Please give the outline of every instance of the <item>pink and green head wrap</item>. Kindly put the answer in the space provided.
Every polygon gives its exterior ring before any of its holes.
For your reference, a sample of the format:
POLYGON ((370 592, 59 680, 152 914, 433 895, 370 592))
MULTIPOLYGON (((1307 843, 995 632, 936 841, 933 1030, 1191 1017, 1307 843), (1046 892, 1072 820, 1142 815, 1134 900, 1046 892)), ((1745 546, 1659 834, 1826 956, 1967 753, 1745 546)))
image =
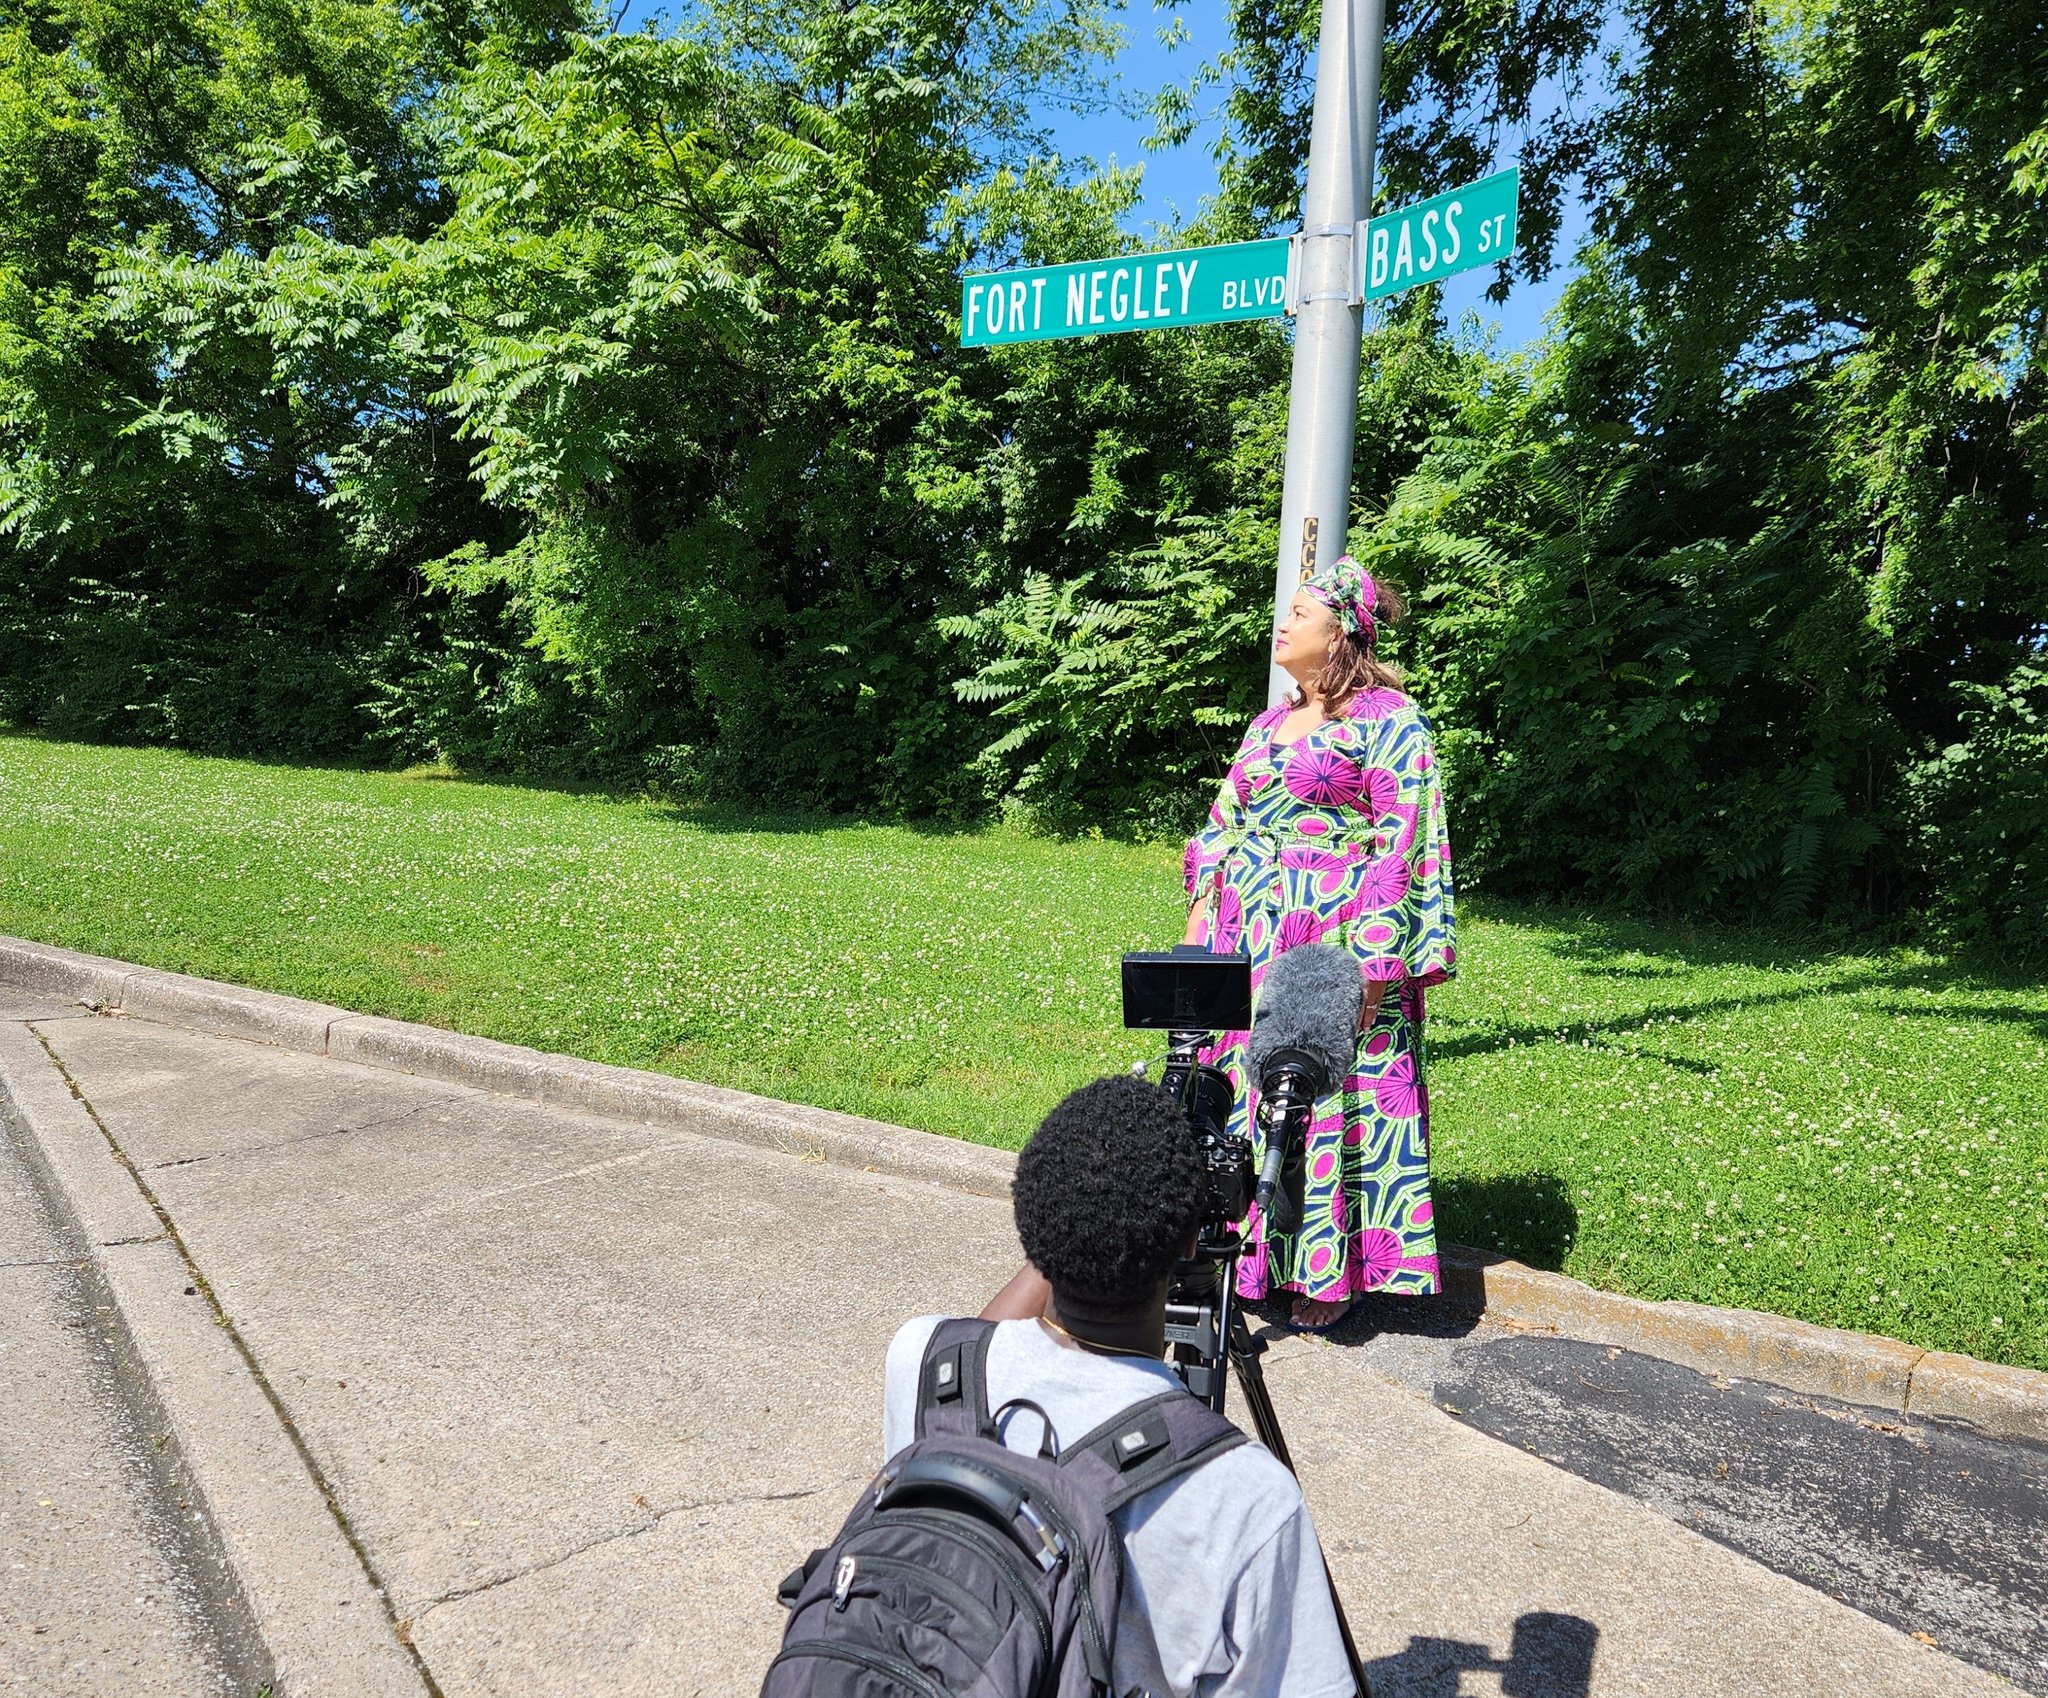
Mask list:
POLYGON ((1330 609, 1346 634, 1360 636, 1369 643, 1377 630, 1374 608, 1377 597, 1377 587, 1372 577, 1360 563, 1347 554, 1317 569, 1302 580, 1299 589, 1330 609))

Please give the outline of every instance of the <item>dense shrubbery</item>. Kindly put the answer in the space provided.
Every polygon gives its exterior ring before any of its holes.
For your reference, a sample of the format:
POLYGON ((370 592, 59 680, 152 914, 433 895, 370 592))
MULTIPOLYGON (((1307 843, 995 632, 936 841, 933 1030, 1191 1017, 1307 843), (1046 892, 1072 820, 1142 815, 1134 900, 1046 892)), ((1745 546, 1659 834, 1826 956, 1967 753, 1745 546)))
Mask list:
MULTIPOLYGON (((702 4, 674 37, 616 37, 576 0, 415 7, 388 0, 190 7, 175 0, 35 0, 0 38, 0 716, 55 732, 307 757, 455 763, 776 802, 971 818, 1013 793, 1058 829, 1178 830, 1259 696, 1288 351, 1277 329, 1251 326, 961 354, 951 320, 960 268, 1128 248, 1129 181, 1046 163, 1026 115, 1046 93, 1086 91, 1108 37, 1096 0, 1049 0, 969 15, 929 0, 758 9, 702 4)), ((2048 26, 2025 0, 1831 0, 1769 22, 1749 4, 1492 0, 1468 8, 1392 8, 1385 192, 1406 199, 1515 150, 1526 168, 1524 273, 1547 267, 1561 196, 1583 180, 1600 230, 1539 358, 1509 363, 1447 335, 1422 294, 1373 332, 1360 412, 1357 547, 1408 581, 1419 611, 1400 646, 1442 729, 1468 874, 1505 889, 1776 915, 1928 913, 1951 933, 2031 952, 2048 936, 2044 314, 2048 314, 2048 26), (1546 103, 1541 90, 1593 82, 1601 97, 1546 103)), ((1188 241, 1285 228, 1305 134, 1307 0, 1234 0, 1224 192, 1188 241)))

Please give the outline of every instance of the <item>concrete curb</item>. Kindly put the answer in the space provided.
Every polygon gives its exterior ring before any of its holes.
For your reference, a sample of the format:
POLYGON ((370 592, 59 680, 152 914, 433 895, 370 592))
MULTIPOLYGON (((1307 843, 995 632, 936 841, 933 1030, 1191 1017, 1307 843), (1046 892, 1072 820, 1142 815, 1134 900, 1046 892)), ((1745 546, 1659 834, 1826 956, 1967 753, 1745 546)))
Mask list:
POLYGON ((0 1024, 0 1109, 23 1128, 31 1165, 58 1212, 83 1236, 127 1348, 141 1375, 149 1427, 165 1435, 169 1469, 179 1480, 235 1586, 222 1611, 280 1698, 419 1698, 430 1689, 394 1631, 383 1601, 258 1379, 137 1180, 25 1024, 0 1024))
POLYGON ((1011 1154, 965 1141, 639 1070, 613 1066, 180 974, 156 971, 18 939, 0 937, 0 982, 213 1035, 241 1038, 572 1108, 774 1148, 799 1157, 934 1181, 979 1194, 1007 1194, 1013 1163, 1011 1154))
MULTIPOLYGON (((8 938, 0 938, 0 981, 217 1035, 244 1038, 578 1109, 780 1149, 792 1155, 931 1181, 989 1196, 1007 1192, 1015 1158, 1007 1151, 665 1076, 567 1057, 8 938)), ((1478 1250, 1443 1247, 1445 1296, 1508 1323, 1636 1350, 1716 1375, 1746 1378, 1906 1416, 1963 1420, 1990 1434, 2048 1442, 2048 1374, 1920 1349, 1886 1337, 1826 1328, 1762 1312, 1629 1298, 1478 1250)))
POLYGON ((2034 1425, 2013 1425, 2012 1415, 2026 1415, 2025 1403, 2007 1408, 2002 1422, 1954 1408, 1923 1410, 1916 1392, 1916 1369, 1931 1353, 1883 1336, 1833 1329, 1757 1311, 1645 1300, 1600 1290, 1564 1275, 1537 1270, 1498 1255, 1452 1246, 1443 1255, 1444 1291, 1514 1325, 1602 1344, 1616 1345, 1686 1365, 1710 1376, 1741 1377, 1843 1402, 1900 1413, 1953 1413, 2002 1434, 2048 1439, 2048 1375, 1972 1362, 1972 1366, 2033 1381, 2034 1425))

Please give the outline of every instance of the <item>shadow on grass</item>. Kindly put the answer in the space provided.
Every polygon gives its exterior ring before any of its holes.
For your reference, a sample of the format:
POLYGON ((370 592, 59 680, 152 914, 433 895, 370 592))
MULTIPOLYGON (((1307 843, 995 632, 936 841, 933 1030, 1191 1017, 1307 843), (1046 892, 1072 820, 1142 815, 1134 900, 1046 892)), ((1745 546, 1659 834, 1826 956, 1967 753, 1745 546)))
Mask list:
POLYGON ((1740 967, 1800 976, 1774 989, 1729 990, 1705 981, 1695 997, 1668 993, 1656 1002, 1598 1018, 1548 1022, 1449 1019, 1430 1038, 1432 1060, 1452 1060, 1538 1044, 1591 1042, 1591 1046, 1705 1075, 1717 1070, 1711 1062, 1630 1044, 1627 1049, 1606 1040, 1638 1036, 1646 1025, 1690 1022, 1831 998, 1854 998, 1873 1012, 2021 1025, 2048 1042, 2048 981, 2043 975, 1978 957, 1916 958, 1887 953, 1862 955, 1813 934, 1789 940, 1781 933, 1688 922, 1657 922, 1575 911, 1548 910, 1537 904, 1485 905, 1485 919, 1533 932, 1536 945, 1593 991, 1606 982, 1670 981, 1717 968, 1740 967), (2030 999, 2032 1006, 1970 1004, 1969 997, 2016 995, 2030 999), (1942 999, 1924 1006, 1903 999, 1914 991, 1942 999), (1676 962, 1643 963, 1642 955, 1680 956, 1676 962))
POLYGON ((1500 1252, 1530 1265, 1551 1270, 1560 1269, 1578 1234, 1578 1214, 1564 1179, 1546 1172, 1481 1176, 1443 1174, 1434 1179, 1435 1220, 1440 1240, 1500 1252))
POLYGON ((2024 1027, 2044 1043, 2048 1043, 2048 1008, 2032 1009, 2008 1006, 1989 1007, 1948 1004, 1923 1005, 1892 1002, 1883 1005, 1883 1011, 1893 1016, 1914 1019, 1939 1019, 1945 1021, 1968 1021, 2024 1027))
POLYGON ((563 774, 469 770, 429 761, 396 765, 334 756, 297 758, 272 754, 205 751, 146 741, 78 739, 27 727, 0 724, 0 738, 52 748, 157 755, 196 763, 215 762, 272 771, 383 779, 434 792, 463 788, 610 802, 644 808, 656 817, 714 833, 800 836, 865 827, 898 829, 920 836, 946 837, 976 834, 993 828, 995 820, 896 819, 796 805, 767 805, 681 800, 622 777, 579 778, 563 774))

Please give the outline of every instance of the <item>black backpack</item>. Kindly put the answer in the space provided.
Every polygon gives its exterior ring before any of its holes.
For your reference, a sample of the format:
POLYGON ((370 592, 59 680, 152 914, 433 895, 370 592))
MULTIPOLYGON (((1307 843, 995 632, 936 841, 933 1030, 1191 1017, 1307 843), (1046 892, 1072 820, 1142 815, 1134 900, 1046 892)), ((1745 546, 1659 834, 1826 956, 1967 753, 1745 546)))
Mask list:
POLYGON ((1037 1406, 1021 1399, 990 1412, 984 1370, 994 1323, 948 1319, 933 1332, 922 1366, 915 1441, 896 1455, 865 1491, 836 1538, 784 1581, 779 1596, 791 1612, 782 1648, 766 1675, 761 1698, 1096 1698, 1167 1697, 1154 1645, 1140 1645, 1133 1659, 1151 1676, 1126 1694, 1111 1691, 1123 1574, 1121 1542, 1109 1516, 1128 1502, 1247 1440, 1225 1417, 1178 1389, 1139 1403, 1053 1456, 1051 1426, 1037 1406), (1027 1407, 1045 1420, 1046 1436, 1036 1457, 1007 1449, 997 1438, 997 1415, 1027 1407))

